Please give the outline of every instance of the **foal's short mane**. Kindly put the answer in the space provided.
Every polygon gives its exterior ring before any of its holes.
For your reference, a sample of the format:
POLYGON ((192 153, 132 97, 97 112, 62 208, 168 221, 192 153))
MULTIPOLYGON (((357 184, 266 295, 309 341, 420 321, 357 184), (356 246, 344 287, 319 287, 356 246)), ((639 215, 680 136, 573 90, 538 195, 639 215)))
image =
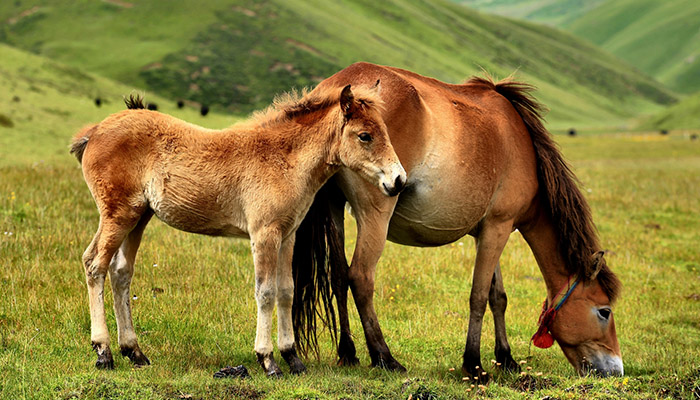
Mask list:
MULTIPOLYGON (((340 98, 340 90, 326 90, 319 93, 312 92, 307 87, 300 91, 294 90, 276 96, 272 104, 262 111, 258 111, 253 114, 250 122, 266 127, 280 123, 287 122, 295 118, 328 108, 338 103, 340 98)), ((377 91, 363 86, 351 87, 356 102, 363 106, 368 107, 381 108, 383 103, 377 91)))
MULTIPOLYGON (((521 117, 530 133, 537 157, 538 178, 543 200, 551 214, 551 218, 559 237, 559 247, 569 273, 586 281, 594 274, 597 266, 592 257, 600 248, 597 231, 593 222, 589 205, 577 185, 578 180, 562 157, 557 145, 542 123, 545 107, 534 99, 531 93, 535 88, 531 85, 507 79, 494 83, 492 79, 473 77, 466 83, 488 86, 509 100, 521 117)), ((603 264, 596 278, 611 302, 618 296, 621 284, 613 272, 602 259, 603 264)))

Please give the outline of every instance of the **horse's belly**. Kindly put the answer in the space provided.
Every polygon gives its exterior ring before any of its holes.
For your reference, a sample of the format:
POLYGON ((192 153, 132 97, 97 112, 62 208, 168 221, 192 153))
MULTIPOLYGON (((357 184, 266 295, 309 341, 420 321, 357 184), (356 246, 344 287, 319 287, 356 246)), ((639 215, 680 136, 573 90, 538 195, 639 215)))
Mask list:
POLYGON ((388 239, 393 242, 406 245, 417 246, 438 246, 454 242, 472 231, 487 212, 492 195, 491 191, 484 188, 471 188, 467 182, 458 173, 433 176, 429 173, 415 172, 405 190, 401 193, 389 226, 388 239))

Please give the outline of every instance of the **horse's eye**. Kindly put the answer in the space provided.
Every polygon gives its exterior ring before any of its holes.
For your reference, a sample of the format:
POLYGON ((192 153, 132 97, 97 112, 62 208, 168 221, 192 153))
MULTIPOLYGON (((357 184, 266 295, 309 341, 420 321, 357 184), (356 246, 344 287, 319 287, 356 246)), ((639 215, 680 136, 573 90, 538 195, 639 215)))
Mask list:
POLYGON ((612 312, 610 308, 606 307, 602 308, 601 307, 598 311, 598 314, 599 318, 606 321, 609 320, 610 316, 612 312))
POLYGON ((372 141, 372 136, 367 132, 363 132, 359 134, 358 137, 360 140, 361 141, 367 143, 372 141))

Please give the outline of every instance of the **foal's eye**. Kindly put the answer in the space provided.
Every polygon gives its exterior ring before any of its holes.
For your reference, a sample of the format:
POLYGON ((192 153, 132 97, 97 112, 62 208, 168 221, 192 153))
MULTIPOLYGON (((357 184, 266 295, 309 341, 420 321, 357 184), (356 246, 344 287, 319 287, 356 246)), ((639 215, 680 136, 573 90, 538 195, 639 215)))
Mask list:
POLYGON ((363 132, 358 135, 359 140, 363 142, 367 143, 372 141, 372 136, 367 132, 363 132))
POLYGON ((601 307, 598 311, 598 314, 599 318, 606 321, 609 320, 610 316, 612 312, 610 308, 606 307, 602 308, 601 307))

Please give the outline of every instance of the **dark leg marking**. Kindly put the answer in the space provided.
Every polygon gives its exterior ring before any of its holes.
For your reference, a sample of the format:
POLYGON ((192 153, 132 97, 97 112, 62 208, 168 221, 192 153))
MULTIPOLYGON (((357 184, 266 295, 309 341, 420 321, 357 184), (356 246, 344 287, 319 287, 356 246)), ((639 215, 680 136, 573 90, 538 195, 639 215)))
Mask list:
POLYGON ((94 343, 93 342, 92 346, 97 355, 97 359, 95 367, 99 369, 114 369, 114 363, 113 358, 110 347, 102 344, 94 343))
POLYGON ((149 359, 143 354, 138 346, 134 348, 122 347, 121 346, 120 351, 122 356, 128 357, 135 366, 141 366, 150 365, 149 359))
POLYGON ((261 354, 256 352, 258 362, 268 377, 282 377, 283 373, 275 361, 272 353, 266 354, 261 354))
POLYGON ((306 368, 298 356, 295 347, 293 347, 290 349, 285 351, 281 351, 281 354, 284 360, 286 361, 290 368, 290 373, 295 374, 300 374, 305 372, 306 368))

